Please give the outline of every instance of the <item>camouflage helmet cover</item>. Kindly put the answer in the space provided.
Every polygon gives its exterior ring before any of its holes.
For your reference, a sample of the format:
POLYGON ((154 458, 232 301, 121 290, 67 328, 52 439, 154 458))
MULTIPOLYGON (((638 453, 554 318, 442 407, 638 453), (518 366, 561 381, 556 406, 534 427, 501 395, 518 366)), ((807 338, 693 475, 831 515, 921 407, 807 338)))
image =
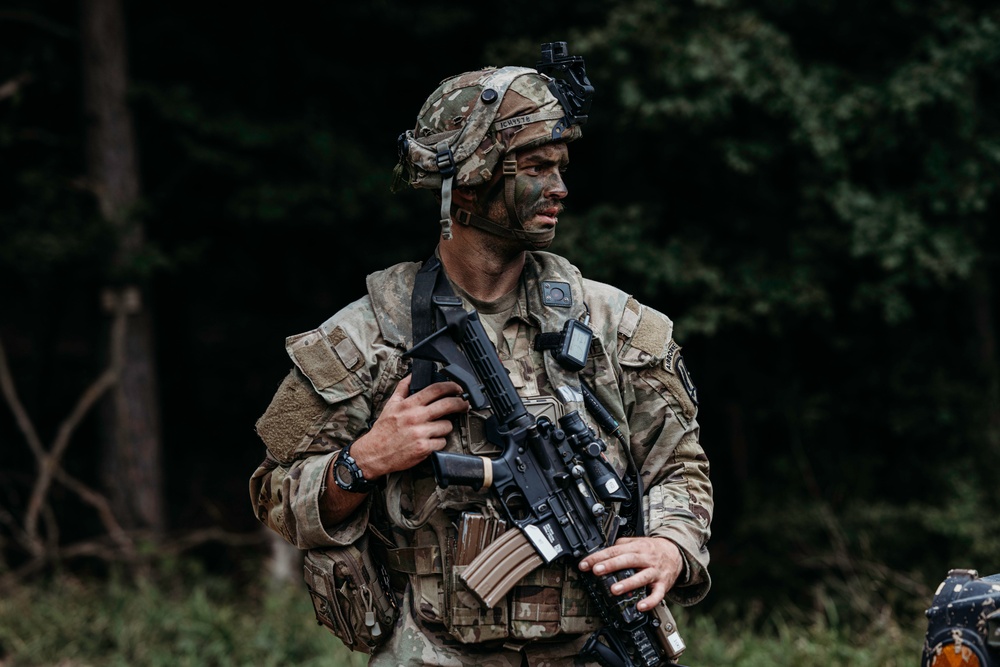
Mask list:
POLYGON ((454 181, 455 186, 475 186, 491 180, 502 157, 507 153, 556 141, 571 141, 581 137, 580 124, 566 124, 566 110, 549 89, 550 77, 533 69, 521 67, 490 67, 448 78, 429 96, 418 113, 416 127, 400 137, 400 174, 415 188, 439 189, 442 185, 442 167, 446 170, 449 162, 438 159, 443 148, 450 148, 455 166, 454 181))

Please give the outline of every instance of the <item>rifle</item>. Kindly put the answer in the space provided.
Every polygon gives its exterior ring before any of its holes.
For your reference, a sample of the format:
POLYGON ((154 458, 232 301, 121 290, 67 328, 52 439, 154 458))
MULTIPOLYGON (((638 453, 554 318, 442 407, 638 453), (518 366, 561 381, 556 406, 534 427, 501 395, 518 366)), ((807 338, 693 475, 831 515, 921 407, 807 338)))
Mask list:
MULTIPOLYGON (((546 417, 533 417, 519 397, 475 310, 465 311, 458 297, 435 296, 432 300, 443 326, 403 355, 439 363, 443 374, 461 384, 473 409, 491 408, 492 414, 486 424, 487 438, 503 450, 496 458, 436 451, 431 458, 437 484, 443 488, 453 484, 494 491, 516 531, 506 531, 469 565, 461 579, 485 606, 493 607, 527 573, 542 564, 568 558, 575 565, 586 556, 611 545, 624 522, 617 515, 607 522, 607 503, 632 501, 631 495, 603 453, 608 447, 574 410, 558 419, 558 426, 546 417)), ((641 589, 622 595, 612 595, 611 585, 634 574, 630 568, 602 576, 582 571, 580 580, 605 624, 589 638, 580 655, 607 667, 655 667, 669 665, 685 648, 665 601, 649 612, 638 611, 636 604, 645 596, 641 589)))

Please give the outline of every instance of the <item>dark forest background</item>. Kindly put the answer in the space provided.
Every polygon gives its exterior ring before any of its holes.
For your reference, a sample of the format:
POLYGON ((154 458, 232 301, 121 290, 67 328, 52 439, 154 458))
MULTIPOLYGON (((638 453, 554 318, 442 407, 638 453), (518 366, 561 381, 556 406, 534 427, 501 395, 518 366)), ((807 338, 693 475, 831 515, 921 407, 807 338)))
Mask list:
POLYGON ((837 605, 862 620, 884 613, 920 614, 949 567, 1000 572, 1000 363, 997 352, 1000 149, 1000 14, 995 3, 967 1, 699 0, 490 4, 442 2, 124 2, 119 25, 112 0, 0 3, 0 335, 4 405, 0 405, 0 576, 40 576, 56 567, 99 571, 108 560, 138 561, 178 543, 219 572, 245 572, 267 552, 246 493, 248 480, 264 451, 252 428, 289 366, 283 338, 310 329, 363 293, 365 275, 397 261, 424 259, 436 243, 436 206, 428 192, 388 193, 398 137, 441 78, 488 64, 535 65, 540 42, 566 40, 571 53, 584 56, 596 94, 583 139, 571 145, 570 194, 555 248, 593 278, 614 283, 672 317, 699 395, 703 443, 712 461, 717 503, 712 546, 715 585, 703 608, 837 605), (122 97, 101 78, 115 63, 116 44, 128 59, 122 97))

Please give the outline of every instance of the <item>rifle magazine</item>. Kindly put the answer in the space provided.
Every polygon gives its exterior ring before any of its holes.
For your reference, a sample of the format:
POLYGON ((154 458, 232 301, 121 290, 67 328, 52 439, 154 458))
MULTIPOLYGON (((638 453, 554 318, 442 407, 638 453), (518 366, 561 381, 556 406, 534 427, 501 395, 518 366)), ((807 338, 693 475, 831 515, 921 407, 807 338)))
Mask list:
POLYGON ((492 607, 508 593, 518 581, 545 562, 520 530, 508 530, 492 543, 489 548, 478 555, 466 568, 461 578, 470 591, 487 607, 492 607))

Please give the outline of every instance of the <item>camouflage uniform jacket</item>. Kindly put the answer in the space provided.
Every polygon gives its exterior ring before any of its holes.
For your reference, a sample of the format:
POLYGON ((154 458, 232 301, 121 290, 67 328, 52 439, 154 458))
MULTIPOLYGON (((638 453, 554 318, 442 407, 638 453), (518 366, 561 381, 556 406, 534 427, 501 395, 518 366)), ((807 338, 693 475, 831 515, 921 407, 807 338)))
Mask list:
MULTIPOLYGON (((413 614, 426 623, 445 623, 450 634, 468 643, 507 638, 529 639, 592 631, 598 622, 576 583, 573 569, 539 568, 509 594, 501 609, 483 610, 456 582, 445 554, 457 514, 470 510, 500 516, 489 494, 459 487, 437 488, 429 462, 392 476, 344 523, 330 527, 320 521, 319 500, 327 484, 327 471, 339 449, 365 432, 410 366, 400 355, 412 345, 410 318, 411 293, 419 263, 403 263, 368 276, 368 294, 349 305, 314 330, 287 338, 286 347, 294 365, 256 427, 267 448, 266 458, 251 477, 250 496, 258 519, 301 550, 351 544, 370 524, 388 527, 402 554, 396 566, 409 577, 413 614)), ((708 461, 699 442, 696 393, 673 338, 671 320, 613 287, 583 278, 571 263, 549 252, 528 252, 520 296, 495 344, 516 388, 532 412, 560 415, 575 409, 590 422, 584 406, 558 387, 579 383, 579 377, 562 369, 551 354, 533 350, 532 342, 538 333, 560 331, 566 318, 581 318, 588 309, 594 338, 583 377, 620 424, 642 476, 648 535, 668 538, 677 544, 685 561, 684 571, 667 598, 685 606, 703 599, 710 586, 707 548, 713 504, 708 461), (570 304, 546 305, 542 285, 567 284, 570 304)), ((458 417, 447 450, 486 455, 499 451, 484 437, 484 413, 458 417)), ((618 473, 625 473, 626 459, 617 440, 602 433, 618 473)))

